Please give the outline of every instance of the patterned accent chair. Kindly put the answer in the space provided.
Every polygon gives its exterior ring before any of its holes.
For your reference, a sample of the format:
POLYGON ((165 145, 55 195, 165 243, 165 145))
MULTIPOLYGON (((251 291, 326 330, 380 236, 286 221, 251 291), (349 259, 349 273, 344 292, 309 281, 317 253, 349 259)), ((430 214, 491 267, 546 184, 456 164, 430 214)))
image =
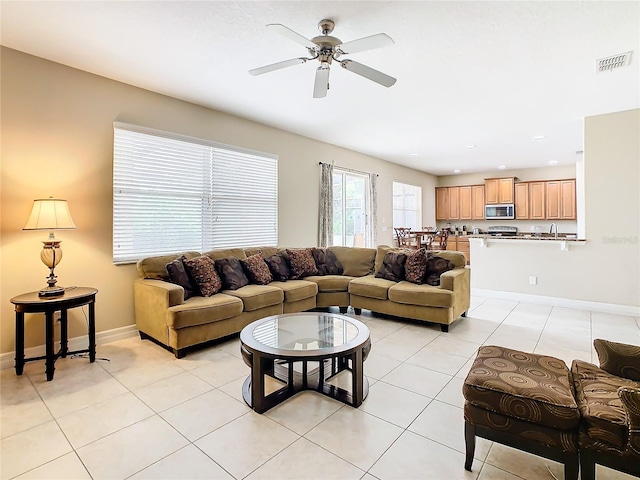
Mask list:
POLYGON ((577 480, 579 463, 578 448, 578 430, 580 415, 573 393, 570 370, 563 361, 554 357, 522 352, 497 346, 481 346, 463 385, 466 453, 465 469, 471 471, 477 436, 538 455, 564 464, 564 480, 577 480))
POLYGON ((596 339, 594 345, 599 359, 600 367, 575 359, 572 364, 572 372, 577 402, 581 416, 579 438, 581 480, 591 480, 595 478, 595 465, 600 464, 633 475, 640 477, 640 347, 596 339))

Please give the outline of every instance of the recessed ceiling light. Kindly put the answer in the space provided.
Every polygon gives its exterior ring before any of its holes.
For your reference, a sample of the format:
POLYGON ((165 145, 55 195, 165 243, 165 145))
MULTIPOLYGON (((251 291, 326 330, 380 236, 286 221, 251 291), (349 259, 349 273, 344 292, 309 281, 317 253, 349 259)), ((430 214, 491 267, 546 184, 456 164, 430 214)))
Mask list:
POLYGON ((476 148, 478 146, 475 144, 469 144, 465 146, 465 148, 470 149, 476 148))
POLYGON ((416 153, 411 153, 410 152, 409 156, 415 157, 419 155, 416 153))
POLYGON ((533 139, 535 141, 540 141, 544 139, 546 137, 542 135, 537 135, 539 136, 534 136, 533 139))
POLYGON ((503 170, 507 168, 505 165, 501 165, 497 167, 498 169, 503 170))
POLYGON ((453 172, 457 174, 457 173, 461 173, 461 170, 459 169, 455 169, 453 172))
POLYGON ((558 163, 558 161, 556 160, 552 160, 548 162, 550 166, 551 165, 557 165, 558 163))

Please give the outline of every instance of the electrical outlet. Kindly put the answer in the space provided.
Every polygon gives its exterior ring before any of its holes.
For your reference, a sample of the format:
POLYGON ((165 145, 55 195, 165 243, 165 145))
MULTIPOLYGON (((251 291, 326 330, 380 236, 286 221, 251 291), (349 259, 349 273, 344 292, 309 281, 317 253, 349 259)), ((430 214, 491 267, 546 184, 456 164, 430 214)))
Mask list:
POLYGON ((537 285, 537 277, 535 276, 530 276, 529 279, 529 284, 532 285, 537 285))
POLYGON ((54 322, 59 322, 61 319, 61 312, 59 311, 55 311, 53 315, 54 322))

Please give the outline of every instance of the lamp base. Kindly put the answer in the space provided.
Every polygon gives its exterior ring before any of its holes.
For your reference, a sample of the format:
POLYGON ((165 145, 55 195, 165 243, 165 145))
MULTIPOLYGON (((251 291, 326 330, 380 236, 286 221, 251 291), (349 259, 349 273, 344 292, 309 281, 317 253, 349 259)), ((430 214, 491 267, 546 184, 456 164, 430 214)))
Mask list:
POLYGON ((59 296, 64 294, 65 293, 65 289, 64 287, 56 286, 50 286, 40 290, 38 293, 39 297, 46 297, 59 296))

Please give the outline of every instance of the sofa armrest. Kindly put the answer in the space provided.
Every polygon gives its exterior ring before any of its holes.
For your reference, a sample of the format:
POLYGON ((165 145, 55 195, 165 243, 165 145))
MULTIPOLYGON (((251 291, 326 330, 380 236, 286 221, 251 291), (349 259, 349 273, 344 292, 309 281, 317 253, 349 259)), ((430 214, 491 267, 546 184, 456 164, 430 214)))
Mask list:
POLYGON ((440 283, 442 288, 452 291, 460 291, 465 289, 470 290, 470 270, 466 268, 456 268, 443 273, 440 277, 440 283))
POLYGON ((136 324, 139 330, 149 335, 166 344, 168 340, 167 312, 169 307, 184 303, 184 290, 181 286, 161 280, 137 278, 134 282, 134 303, 136 324))
POLYGON ((629 434, 628 443, 628 447, 636 453, 640 455, 640 388, 624 387, 620 387, 617 391, 622 403, 626 415, 629 434))

